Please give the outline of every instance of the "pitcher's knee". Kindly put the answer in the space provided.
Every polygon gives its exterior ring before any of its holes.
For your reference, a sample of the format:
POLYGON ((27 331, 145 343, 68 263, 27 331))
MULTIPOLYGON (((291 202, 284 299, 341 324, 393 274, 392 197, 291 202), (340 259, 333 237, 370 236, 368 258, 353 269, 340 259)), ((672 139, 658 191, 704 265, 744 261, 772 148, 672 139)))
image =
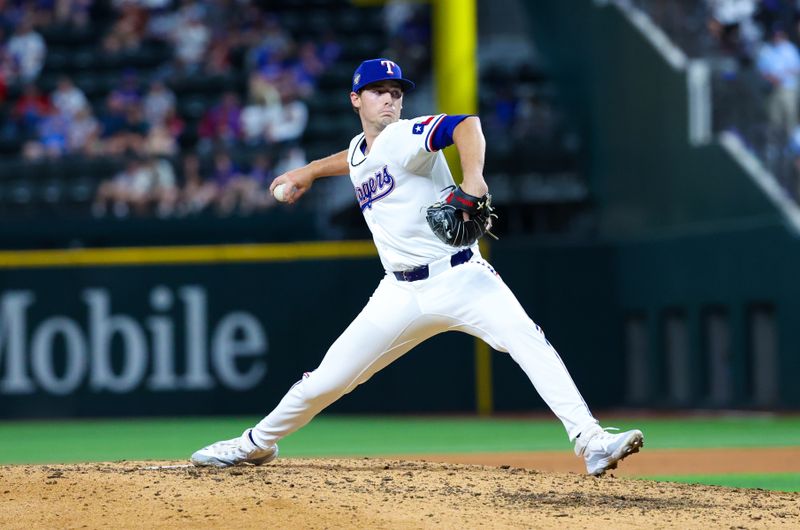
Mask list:
POLYGON ((328 404, 334 402, 346 392, 347 385, 343 385, 333 380, 328 380, 313 373, 306 376, 298 383, 301 387, 303 398, 307 401, 313 403, 323 403, 328 404))
POLYGON ((513 328, 508 327, 504 328, 500 341, 506 351, 525 350, 532 348, 553 348, 547 339, 541 327, 531 321, 529 321, 526 325, 513 327, 513 328))

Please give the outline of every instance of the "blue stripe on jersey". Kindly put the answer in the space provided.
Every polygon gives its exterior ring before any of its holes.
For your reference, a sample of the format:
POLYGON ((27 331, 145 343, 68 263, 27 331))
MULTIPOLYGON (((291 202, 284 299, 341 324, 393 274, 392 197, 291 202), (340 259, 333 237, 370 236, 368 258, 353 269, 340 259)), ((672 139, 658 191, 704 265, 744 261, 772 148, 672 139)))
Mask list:
POLYGON ((474 115, 451 115, 453 116, 444 115, 444 117, 436 123, 429 134, 429 139, 426 145, 427 151, 433 151, 440 150, 453 144, 453 133, 457 125, 467 118, 474 115))

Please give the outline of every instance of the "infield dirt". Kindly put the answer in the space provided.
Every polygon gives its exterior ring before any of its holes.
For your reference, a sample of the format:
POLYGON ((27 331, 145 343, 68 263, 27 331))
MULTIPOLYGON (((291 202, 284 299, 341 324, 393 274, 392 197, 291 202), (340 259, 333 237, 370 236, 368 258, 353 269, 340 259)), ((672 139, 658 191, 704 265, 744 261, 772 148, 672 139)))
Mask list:
POLYGON ((59 465, 20 465, 0 467, 0 528, 350 528, 749 528, 800 527, 800 494, 635 480, 611 475, 599 478, 573 473, 539 471, 506 465, 492 466, 440 463, 416 460, 358 459, 285 459, 260 467, 249 466, 225 469, 196 469, 183 462, 126 462, 59 465))

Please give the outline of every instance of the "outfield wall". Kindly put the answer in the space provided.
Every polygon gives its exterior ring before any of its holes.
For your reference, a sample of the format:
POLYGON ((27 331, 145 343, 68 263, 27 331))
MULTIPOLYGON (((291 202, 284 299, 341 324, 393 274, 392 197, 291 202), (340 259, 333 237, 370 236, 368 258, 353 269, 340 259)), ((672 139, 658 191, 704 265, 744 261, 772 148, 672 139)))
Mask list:
MULTIPOLYGON (((196 264, 83 265, 0 268, 0 413, 3 417, 257 413, 267 411, 304 372, 314 370, 329 345, 363 307, 383 273, 369 241, 370 254, 333 261, 324 258, 250 262, 219 260, 196 264)), ((402 361, 377 385, 369 384, 352 399, 343 399, 337 411, 465 410, 473 407, 472 340, 452 334, 422 346, 409 363, 402 361), (436 390, 443 373, 452 383, 442 392, 436 390)))
MULTIPOLYGON (((194 414, 255 414, 266 412, 302 374, 315 368, 329 345, 360 311, 383 274, 369 242, 362 243, 358 255, 342 258, 308 258, 275 261, 223 259, 201 263, 117 265, 15 266, 0 269, 0 415, 6 418, 194 414)), ((796 316, 800 297, 793 277, 800 252, 779 230, 764 229, 709 237, 640 242, 623 245, 539 243, 508 238, 492 246, 492 262, 534 320, 541 325, 561 355, 588 403, 595 409, 630 405, 650 407, 797 408, 800 398, 793 380, 798 371, 796 316)), ((472 412, 476 410, 475 342, 464 334, 448 333, 429 340, 333 406, 332 412, 472 412)), ((506 354, 492 354, 490 389, 494 411, 524 411, 545 408, 524 374, 506 354)))
MULTIPOLYGON (((261 413, 269 409, 302 374, 315 368, 327 348, 362 308, 383 274, 371 242, 363 242, 349 258, 238 259, 220 251, 194 257, 204 263, 156 263, 157 259, 170 260, 168 249, 130 250, 133 254, 100 254, 107 260, 125 261, 140 256, 150 263, 105 265, 92 263, 92 251, 32 255, 25 266, 25 253, 14 254, 20 264, 0 268, 0 416, 15 417, 261 413)), ((551 341, 557 346, 584 394, 597 407, 621 405, 624 399, 622 374, 607 354, 618 350, 619 330, 613 329, 613 282, 609 250, 592 246, 537 246, 509 240, 497 246, 496 266, 533 318, 544 327, 551 341)), ((332 407, 333 412, 472 412, 476 410, 475 340, 463 334, 448 333, 429 340, 332 407)), ((530 410, 545 407, 524 374, 506 354, 493 354, 491 394, 496 411, 530 410)))

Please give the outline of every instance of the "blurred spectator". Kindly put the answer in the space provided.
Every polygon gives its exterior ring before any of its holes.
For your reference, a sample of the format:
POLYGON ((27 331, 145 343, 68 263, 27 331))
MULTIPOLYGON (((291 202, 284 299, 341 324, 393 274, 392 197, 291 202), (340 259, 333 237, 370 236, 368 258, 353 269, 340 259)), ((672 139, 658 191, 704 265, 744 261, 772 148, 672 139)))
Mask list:
POLYGON ((209 109, 203 117, 199 126, 199 134, 202 143, 201 148, 206 150, 218 144, 230 145, 241 138, 241 125, 240 118, 241 110, 238 95, 232 91, 223 93, 220 103, 209 109))
POLYGON ((123 99, 112 94, 107 99, 107 107, 105 113, 101 118, 102 130, 102 138, 104 142, 104 153, 111 155, 118 155, 130 151, 141 154, 144 150, 144 144, 149 128, 140 105, 126 106, 123 99))
POLYGON ((151 185, 148 198, 154 208, 156 215, 162 218, 171 216, 175 212, 179 197, 179 191, 176 184, 176 180, 173 167, 167 158, 152 156, 146 161, 146 166, 151 176, 151 185))
POLYGON ((56 88, 51 94, 50 98, 54 107, 61 113, 69 117, 73 117, 81 110, 88 106, 88 101, 82 90, 75 85, 70 77, 66 76, 61 76, 58 81, 56 88))
POLYGON ((221 200, 226 196, 229 187, 241 176, 241 174, 226 151, 218 151, 214 154, 212 174, 212 180, 216 188, 216 197, 218 212, 224 215, 231 213, 224 208, 228 205, 221 200))
POLYGON ((100 134, 100 124, 92 114, 90 107, 84 105, 75 115, 68 130, 67 139, 67 150, 71 153, 92 156, 100 153, 98 142, 100 134))
POLYGON ((275 174, 280 175, 286 172, 308 164, 304 150, 298 146, 294 146, 287 150, 276 164, 275 169, 275 174))
MULTIPOLYGON (((273 170, 271 157, 262 152, 255 156, 251 169, 248 175, 250 179, 257 183, 260 188, 267 189, 276 175, 273 170)), ((273 197, 270 193, 269 197, 273 197)))
POLYGON ((745 63, 749 61, 754 44, 761 39, 761 33, 754 21, 757 5, 756 0, 706 0, 711 15, 708 24, 709 30, 718 42, 723 51, 745 63))
POLYGON ((143 111, 140 105, 135 105, 128 108, 124 125, 121 133, 119 139, 122 151, 132 151, 141 154, 144 152, 144 144, 150 128, 149 124, 145 120, 143 111))
POLYGON ((262 76, 260 72, 254 72, 249 76, 248 85, 248 91, 251 103, 266 106, 280 103, 280 94, 276 86, 269 80, 262 76))
POLYGON ((180 19, 170 38, 175 47, 176 71, 186 74, 197 72, 205 58, 205 53, 210 41, 211 34, 208 28, 204 23, 200 14, 192 11, 180 19))
POLYGON ((266 124, 268 119, 269 107, 261 102, 261 98, 253 96, 251 96, 249 104, 245 106, 240 115, 242 134, 243 140, 245 144, 253 147, 265 145, 265 136, 266 124))
POLYGON ((169 132, 172 137, 177 141, 180 139, 185 129, 186 125, 183 119, 178 114, 176 108, 171 108, 165 117, 163 124, 169 132))
POLYGON ((105 108, 100 117, 100 129, 101 139, 104 145, 103 150, 111 154, 124 152, 124 146, 117 144, 124 143, 120 139, 124 134, 124 130, 126 123, 126 109, 124 101, 113 94, 109 94, 106 98, 105 108))
POLYGON ((767 108, 771 132, 782 143, 792 136, 798 122, 798 101, 798 75, 800 75, 800 55, 796 46, 788 40, 784 29, 780 25, 772 28, 770 40, 763 44, 758 56, 757 67, 759 72, 769 85, 770 92, 767 98, 767 108))
POLYGON ((71 124, 70 119, 67 115, 53 111, 45 119, 40 122, 39 129, 39 137, 45 151, 45 155, 49 158, 59 158, 66 152, 68 132, 71 124))
POLYGON ((212 183, 206 180, 201 173, 201 167, 200 160, 197 154, 190 153, 184 156, 182 169, 183 185, 179 195, 177 210, 178 215, 192 215, 202 213, 213 202, 216 195, 216 186, 212 183))
POLYGON ((276 204, 276 200, 269 191, 269 186, 276 176, 277 176, 273 170, 271 157, 264 153, 259 153, 254 159, 248 178, 253 183, 255 190, 251 197, 246 198, 246 203, 242 205, 242 209, 245 214, 249 213, 250 208, 263 209, 270 207, 276 204))
POLYGON ((204 73, 211 76, 221 75, 225 75, 231 72, 232 67, 230 57, 230 42, 226 35, 214 39, 208 51, 204 66, 204 73))
POLYGON ((250 86, 251 94, 262 94, 265 98, 274 93, 277 94, 282 81, 288 78, 288 72, 286 67, 287 57, 283 52, 273 54, 254 71, 250 78, 250 86))
POLYGON ((151 13, 148 19, 145 29, 145 35, 147 38, 163 42, 171 42, 171 36, 174 32, 178 22, 179 16, 178 12, 166 9, 151 13))
POLYGON ((308 119, 308 109, 305 103, 299 99, 286 95, 280 106, 274 106, 269 113, 265 129, 265 135, 267 140, 271 143, 282 143, 297 140, 301 137, 307 125, 308 119))
POLYGON ((128 69, 123 72, 118 84, 112 90, 111 95, 119 100, 127 109, 140 104, 142 98, 139 86, 139 79, 137 73, 132 69, 128 69))
POLYGON ((23 89, 23 93, 14 105, 12 113, 14 119, 19 133, 22 137, 29 138, 35 135, 40 121, 49 114, 51 107, 49 99, 39 91, 39 89, 34 83, 28 83, 23 89))
POLYGON ((84 28, 88 26, 89 18, 89 12, 94 0, 55 0, 55 22, 58 24, 70 25, 77 28, 84 28))
POLYGON ((129 154, 125 167, 110 180, 102 183, 98 189, 93 206, 93 215, 104 216, 109 206, 116 217, 126 217, 131 210, 138 216, 146 216, 154 212, 160 217, 167 217, 173 214, 179 197, 174 171, 169 160, 155 156, 142 158, 134 154, 129 154))
MULTIPOLYGON (((148 37, 165 42, 172 42, 180 28, 186 25, 190 17, 202 19, 205 15, 205 3, 194 0, 180 0, 179 5, 177 9, 171 8, 155 9, 149 18, 145 31, 148 37)), ((166 4, 173 4, 172 0, 166 0, 166 4)))
POLYGON ((268 65, 281 63, 275 58, 282 58, 287 56, 294 45, 291 36, 281 26, 277 18, 273 16, 265 16, 260 42, 250 50, 248 61, 252 69, 260 70, 268 65))
POLYGON ((268 183, 272 181, 275 175, 271 172, 269 156, 260 153, 254 160, 252 170, 246 174, 236 173, 228 180, 220 191, 218 202, 218 212, 223 215, 229 215, 236 211, 243 215, 250 215, 255 209, 263 209, 275 202, 268 190, 268 183))
POLYGON ((66 115, 52 110, 38 122, 37 129, 37 138, 27 141, 23 147, 23 157, 29 160, 37 160, 45 156, 49 158, 58 158, 66 152, 67 148, 67 137, 70 124, 69 119, 66 115))
POLYGON ((98 188, 92 208, 92 214, 98 217, 105 216, 109 208, 115 217, 127 217, 132 207, 138 214, 144 214, 147 207, 148 195, 152 182, 152 176, 140 157, 133 155, 129 155, 124 168, 109 180, 102 182, 98 188))
POLYGON ((152 125, 164 124, 168 116, 175 108, 176 99, 174 94, 165 84, 162 80, 156 79, 151 82, 143 101, 144 114, 147 122, 152 125))
POLYGON ((29 83, 37 78, 44 64, 46 53, 46 45, 42 36, 34 30, 30 17, 26 17, 16 28, 7 45, 7 52, 11 58, 16 75, 22 82, 29 83))
POLYGON ((312 42, 305 42, 300 47, 298 53, 298 60, 296 64, 293 68, 295 82, 298 88, 298 93, 304 96, 309 96, 314 90, 316 86, 316 82, 319 77, 325 70, 325 66, 318 54, 316 45, 312 42))
POLYGON ((113 54, 138 50, 141 46, 147 21, 147 10, 137 2, 132 0, 121 2, 118 6, 120 14, 119 18, 113 24, 103 40, 103 48, 106 53, 113 54))
POLYGON ((145 153, 150 155, 173 156, 178 153, 178 145, 176 139, 171 133, 165 124, 159 124, 150 126, 144 141, 143 149, 145 153))

